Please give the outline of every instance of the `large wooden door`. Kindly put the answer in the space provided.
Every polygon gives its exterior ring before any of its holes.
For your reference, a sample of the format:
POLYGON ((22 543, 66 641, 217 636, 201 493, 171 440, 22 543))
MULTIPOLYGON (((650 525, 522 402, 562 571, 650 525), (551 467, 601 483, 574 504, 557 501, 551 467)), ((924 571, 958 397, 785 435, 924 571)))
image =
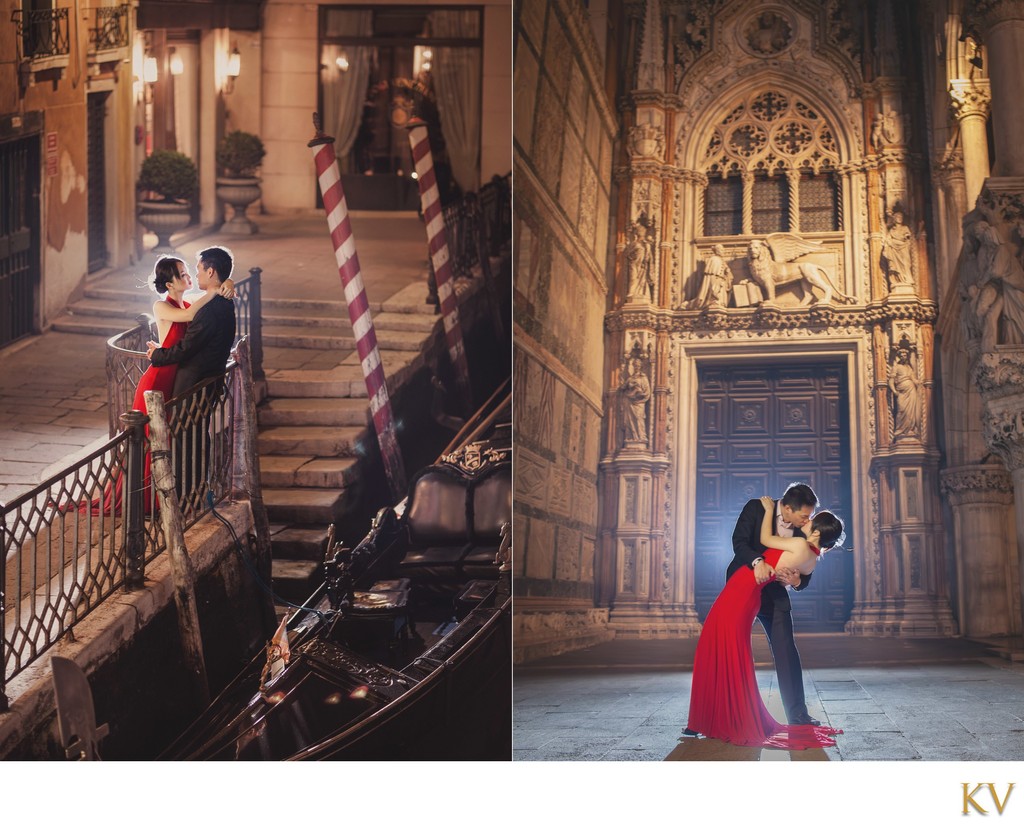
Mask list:
POLYGON ((0 144, 0 348, 35 331, 37 291, 40 283, 39 250, 39 196, 40 192, 39 135, 0 144))
MULTIPOLYGON (((850 524, 848 397, 845 371, 837 364, 806 362, 785 365, 705 366, 699 369, 698 404, 695 582, 696 605, 702 621, 724 584, 726 569, 733 557, 731 535, 743 504, 764 494, 779 497, 789 483, 797 481, 812 485, 822 508, 831 509, 850 524)), ((834 549, 820 562, 808 589, 791 595, 796 630, 818 632, 841 631, 850 614, 853 590, 852 553, 834 549)))

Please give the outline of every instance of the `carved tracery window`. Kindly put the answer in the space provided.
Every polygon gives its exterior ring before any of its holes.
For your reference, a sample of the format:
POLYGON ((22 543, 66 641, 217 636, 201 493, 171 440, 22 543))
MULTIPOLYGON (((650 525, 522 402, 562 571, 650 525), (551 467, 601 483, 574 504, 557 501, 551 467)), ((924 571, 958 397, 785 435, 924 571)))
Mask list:
POLYGON ((835 168, 839 162, 837 147, 831 128, 819 112, 797 96, 775 90, 752 93, 747 100, 735 107, 715 129, 707 144, 702 167, 709 178, 705 194, 704 231, 705 235, 764 234, 780 231, 827 231, 841 229, 839 183, 835 168))

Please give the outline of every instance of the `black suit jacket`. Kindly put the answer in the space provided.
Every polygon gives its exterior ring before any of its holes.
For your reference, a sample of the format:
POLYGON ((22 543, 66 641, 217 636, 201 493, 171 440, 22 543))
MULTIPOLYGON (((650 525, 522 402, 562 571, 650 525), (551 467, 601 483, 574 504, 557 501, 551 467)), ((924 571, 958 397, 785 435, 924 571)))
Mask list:
POLYGON ((178 364, 172 397, 176 397, 205 378, 223 375, 235 336, 236 323, 234 303, 218 295, 201 308, 189 325, 182 339, 173 347, 154 349, 151 358, 152 364, 158 366, 178 364))
MULTIPOLYGON (((741 567, 750 565, 755 558, 763 554, 766 548, 760 541, 760 533, 765 511, 760 499, 752 499, 746 503, 738 518, 733 534, 734 558, 727 569, 727 579, 741 567)), ((768 598, 777 606, 789 611, 791 605, 785 587, 780 583, 773 581, 765 586, 762 595, 762 607, 768 598)), ((812 577, 808 575, 801 575, 801 582, 794 590, 804 590, 812 577)), ((803 532, 795 528, 793 537, 804 537, 803 532)), ((772 524, 772 534, 777 534, 774 518, 772 524)))

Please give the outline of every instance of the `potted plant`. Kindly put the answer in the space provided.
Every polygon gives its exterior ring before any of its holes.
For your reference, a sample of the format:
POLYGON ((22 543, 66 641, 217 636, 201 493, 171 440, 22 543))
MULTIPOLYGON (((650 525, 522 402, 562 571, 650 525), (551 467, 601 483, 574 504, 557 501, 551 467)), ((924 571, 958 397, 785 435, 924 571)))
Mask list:
POLYGON ((192 201, 198 189, 198 173, 195 165, 189 157, 179 152, 167 149, 156 150, 143 161, 136 187, 147 196, 139 200, 137 212, 139 220, 149 231, 157 235, 158 242, 153 251, 158 253, 173 252, 169 236, 190 225, 192 216, 192 201))
POLYGON ((216 196, 234 208, 233 217, 222 226, 220 230, 240 234, 252 234, 258 231, 257 226, 246 216, 246 208, 261 197, 260 179, 255 174, 267 152, 258 136, 244 131, 237 130, 229 133, 219 142, 216 153, 216 161, 223 174, 217 178, 216 196))

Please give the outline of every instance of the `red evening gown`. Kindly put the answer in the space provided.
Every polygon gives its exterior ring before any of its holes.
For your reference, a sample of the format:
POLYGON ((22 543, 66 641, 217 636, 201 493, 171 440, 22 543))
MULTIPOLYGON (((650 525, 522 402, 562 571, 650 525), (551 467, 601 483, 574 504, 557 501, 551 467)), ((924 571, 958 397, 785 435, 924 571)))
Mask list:
MULTIPOLYGON (((130 408, 148 414, 144 396, 146 391, 159 391, 164 395, 165 402, 171 398, 174 387, 177 365, 150 366, 140 379, 130 408)), ((94 515, 120 514, 122 502, 122 487, 123 473, 119 473, 114 484, 108 483, 104 490, 102 497, 91 501, 90 507, 94 515)), ((188 326, 188 322, 172 322, 168 331, 161 345, 162 349, 172 347, 182 339, 188 326)), ((144 508, 147 513, 152 510, 150 485, 151 481, 151 461, 147 452, 144 468, 144 508)), ((179 305, 173 298, 168 297, 166 301, 173 306, 185 309, 190 308, 190 303, 183 300, 179 305)), ((145 430, 148 437, 149 428, 148 423, 145 430)))
MULTIPOLYGON (((751 644, 752 624, 760 607, 762 586, 756 582, 752 568, 744 567, 734 573, 714 603, 704 623, 695 653, 689 712, 687 727, 709 737, 721 739, 735 745, 787 749, 805 749, 835 746, 834 736, 843 731, 831 727, 781 724, 775 720, 764 705, 756 681, 751 644)), ((765 551, 765 560, 774 568, 782 553, 779 549, 765 551)))

